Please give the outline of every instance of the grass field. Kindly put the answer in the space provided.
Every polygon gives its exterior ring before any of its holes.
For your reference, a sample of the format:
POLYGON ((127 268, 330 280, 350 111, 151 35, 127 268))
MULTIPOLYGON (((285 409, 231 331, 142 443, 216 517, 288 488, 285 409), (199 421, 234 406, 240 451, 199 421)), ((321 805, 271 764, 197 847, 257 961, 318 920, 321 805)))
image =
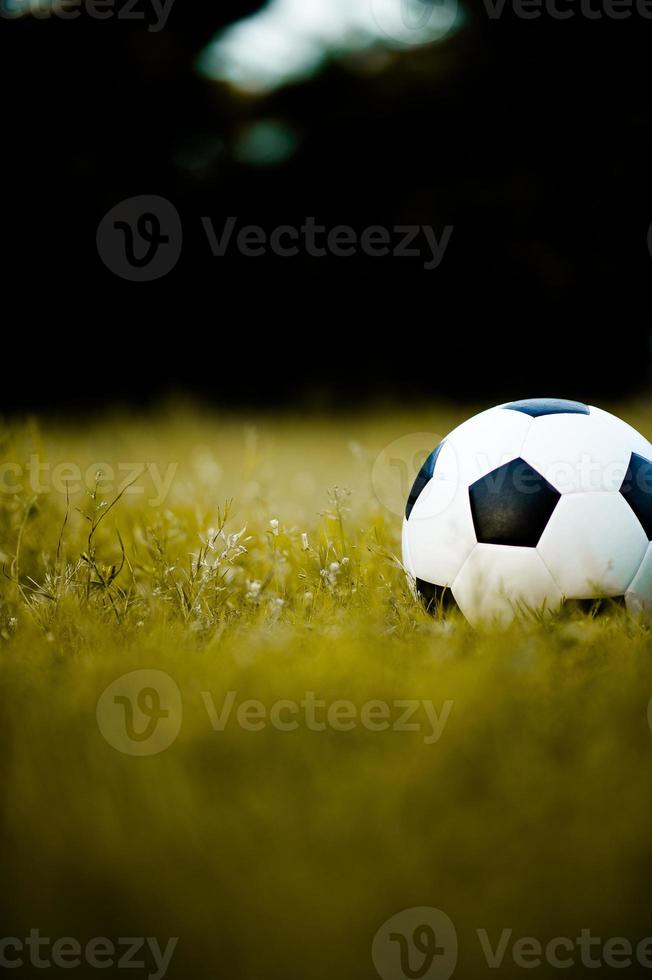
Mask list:
MULTIPOLYGON (((652 678, 650 629, 615 607, 593 614, 569 608, 548 625, 517 624, 504 634, 474 632, 457 616, 429 617, 413 599, 399 564, 401 523, 396 506, 426 437, 410 433, 443 434, 473 410, 435 408, 337 418, 228 418, 176 404, 155 414, 67 425, 40 420, 2 427, 0 666, 2 936, 27 937, 31 928, 50 938, 139 937, 178 938, 166 976, 234 980, 365 980, 402 980, 397 959, 372 952, 372 940, 385 920, 404 909, 425 906, 446 911, 458 935, 457 977, 522 976, 512 948, 519 937, 601 937, 590 953, 604 964, 606 940, 623 936, 634 945, 652 933, 652 734, 647 720, 652 678), (495 948, 504 929, 512 930, 500 968, 490 968, 478 932, 484 929, 495 948)), ((419 972, 422 955, 413 950, 413 976, 445 980, 452 960, 441 952, 419 972)), ((652 405, 615 406, 617 413, 652 437, 652 405)), ((612 971, 582 964, 578 946, 566 974, 576 977, 612 971)), ((100 970, 82 964, 72 976, 124 975, 116 965, 100 970)), ((545 957, 529 973, 554 977, 560 971, 545 957)), ((626 973, 648 974, 640 959, 626 973)), ((154 975, 148 965, 127 975, 154 975)))

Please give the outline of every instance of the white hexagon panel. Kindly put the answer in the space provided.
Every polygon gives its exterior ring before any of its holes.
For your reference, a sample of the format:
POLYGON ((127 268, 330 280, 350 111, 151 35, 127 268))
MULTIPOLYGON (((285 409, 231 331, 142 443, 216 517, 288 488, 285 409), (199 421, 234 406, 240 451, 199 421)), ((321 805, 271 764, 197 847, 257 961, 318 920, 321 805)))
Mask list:
POLYGON ((562 593, 535 548, 487 544, 477 544, 454 581, 452 589, 453 596, 465 617, 475 626, 483 624, 505 627, 517 616, 535 618, 557 610, 562 602, 562 593))
POLYGON ((620 493, 577 493, 562 496, 538 544, 537 549, 565 598, 577 599, 620 596, 624 595, 639 568, 648 546, 646 534, 628 503, 620 493))
POLYGON ((561 493, 578 492, 615 492, 619 490, 625 477, 632 452, 647 454, 652 459, 652 446, 634 429, 613 415, 591 406, 587 413, 553 414, 535 418, 524 442, 521 454, 524 460, 540 473, 561 493))
POLYGON ((519 456, 523 444, 532 424, 532 419, 526 415, 499 407, 481 413, 454 429, 441 445, 446 447, 439 465, 448 478, 453 478, 460 484, 468 486, 491 471, 519 456))
POLYGON ((475 545, 476 541, 468 495, 457 491, 457 485, 444 479, 432 478, 425 486, 411 511, 410 517, 404 521, 404 555, 407 559, 406 566, 415 577, 442 587, 449 587, 457 573, 475 545))

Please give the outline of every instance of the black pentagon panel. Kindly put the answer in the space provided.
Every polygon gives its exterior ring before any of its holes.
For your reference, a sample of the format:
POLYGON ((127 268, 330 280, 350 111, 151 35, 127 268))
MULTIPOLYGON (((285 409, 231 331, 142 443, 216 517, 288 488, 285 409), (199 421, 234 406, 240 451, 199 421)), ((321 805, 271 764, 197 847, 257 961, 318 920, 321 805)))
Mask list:
POLYGON ((561 494, 540 474, 522 459, 518 458, 492 471, 469 487, 470 504, 478 542, 526 547, 536 546, 560 498, 561 494))
POLYGON ((435 614, 439 611, 449 611, 457 608, 457 604, 450 589, 445 587, 432 584, 417 578, 416 583, 417 591, 428 613, 435 614))
POLYGON ((652 463, 636 453, 632 453, 627 471, 620 492, 627 501, 643 528, 649 540, 652 540, 652 463))
POLYGON ((503 406, 503 408, 521 412, 534 418, 542 416, 558 414, 580 414, 587 415, 591 413, 588 406, 582 403, 569 400, 550 398, 541 398, 539 399, 526 399, 513 402, 503 406))
POLYGON ((415 480, 407 501, 405 513, 406 519, 409 519, 412 510, 420 494, 433 475, 437 460, 445 441, 445 439, 436 447, 423 464, 415 480))

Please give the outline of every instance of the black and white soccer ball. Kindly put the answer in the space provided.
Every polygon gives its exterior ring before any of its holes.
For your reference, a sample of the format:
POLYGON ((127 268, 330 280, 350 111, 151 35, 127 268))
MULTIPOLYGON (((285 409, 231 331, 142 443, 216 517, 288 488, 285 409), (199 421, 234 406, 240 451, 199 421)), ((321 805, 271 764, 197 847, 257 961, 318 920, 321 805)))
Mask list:
POLYGON ((403 564, 427 603, 450 596, 473 625, 491 621, 507 626, 518 614, 539 616, 557 610, 564 600, 622 597, 633 613, 652 611, 652 445, 631 426, 605 411, 578 402, 555 399, 531 399, 505 404, 480 413, 453 430, 431 453, 418 474, 407 503, 403 531, 403 564))

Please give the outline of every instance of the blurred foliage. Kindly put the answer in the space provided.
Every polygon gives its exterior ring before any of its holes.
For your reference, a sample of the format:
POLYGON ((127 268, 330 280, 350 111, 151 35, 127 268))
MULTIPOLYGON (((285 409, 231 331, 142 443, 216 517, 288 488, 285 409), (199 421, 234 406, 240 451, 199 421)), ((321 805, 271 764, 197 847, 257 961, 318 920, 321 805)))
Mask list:
MULTIPOLYGON (((619 21, 515 17, 508 3, 501 18, 491 19, 482 0, 461 4, 462 25, 440 44, 394 53, 383 51, 328 62, 316 77, 257 98, 200 76, 196 62, 218 31, 263 7, 257 0, 175 2, 165 30, 150 34, 140 22, 24 19, 5 22, 0 36, 0 82, 8 95, 2 113, 7 153, 1 179, 7 191, 4 216, 10 291, 25 322, 50 322, 54 302, 66 309, 64 330, 42 330, 37 359, 4 377, 4 404, 24 406, 147 400, 171 387, 210 397, 220 404, 265 404, 308 399, 332 405, 384 396, 503 400, 517 379, 526 394, 558 393, 587 400, 631 396, 649 383, 649 170, 650 97, 647 63, 652 22, 636 15, 619 21), (231 214, 269 230, 313 217, 327 226, 455 225, 451 246, 440 269, 426 274, 419 260, 276 258, 210 257, 199 220, 207 214, 220 226, 231 214), (173 201, 184 221, 183 259, 168 278, 140 291, 112 276, 96 256, 95 237, 100 218, 120 200, 145 193, 159 194, 173 201), (253 136, 273 123, 295 150, 261 166, 247 152, 253 136), (78 357, 96 344, 103 350, 90 372, 77 371, 78 357), (267 342, 242 347, 242 331, 259 330, 267 342), (188 336, 179 336, 191 308, 197 313, 188 336), (284 352, 276 371, 269 370, 270 351, 284 352), (119 328, 127 315, 132 328, 126 338, 119 328), (308 337, 319 355, 307 357, 308 337)), ((21 331, 6 331, 6 361, 24 365, 24 339, 21 331)))
MULTIPOLYGON (((176 404, 168 413, 67 428, 44 422, 2 431, 4 461, 75 465, 88 474, 91 491, 2 494, 0 546, 5 572, 0 589, 0 706, 2 807, 3 935, 23 936, 37 926, 45 936, 180 936, 168 977, 372 978, 371 941, 382 921, 402 908, 427 904, 446 910, 457 927, 462 979, 492 975, 479 956, 476 928, 549 938, 590 928, 595 935, 641 938, 650 934, 651 735, 646 716, 652 686, 649 627, 608 606, 599 617, 568 609, 550 626, 518 624, 503 635, 471 631, 459 617, 428 616, 413 598, 398 563, 400 518, 384 510, 372 491, 371 466, 379 451, 398 435, 423 428, 424 417, 443 432, 461 419, 457 409, 327 419, 213 417, 176 404), (424 745, 423 732, 308 730, 247 732, 234 723, 213 732, 200 693, 209 691, 219 707, 228 690, 271 706, 280 697, 300 701, 309 690, 327 701, 413 698, 455 703, 439 742, 424 745), (161 755, 137 759, 121 754, 103 740, 95 720, 96 703, 105 687, 126 671, 147 667, 167 671, 182 691, 185 718, 178 740, 161 755), (164 503, 144 476, 111 507, 106 474, 138 461, 175 473, 164 503), (94 476, 99 459, 105 468, 96 493, 94 476)), ((649 406, 617 409, 647 434, 652 432, 649 406)), ((521 971, 507 964, 499 975, 518 976, 521 971)), ((55 471, 40 472, 44 488, 55 471)))

